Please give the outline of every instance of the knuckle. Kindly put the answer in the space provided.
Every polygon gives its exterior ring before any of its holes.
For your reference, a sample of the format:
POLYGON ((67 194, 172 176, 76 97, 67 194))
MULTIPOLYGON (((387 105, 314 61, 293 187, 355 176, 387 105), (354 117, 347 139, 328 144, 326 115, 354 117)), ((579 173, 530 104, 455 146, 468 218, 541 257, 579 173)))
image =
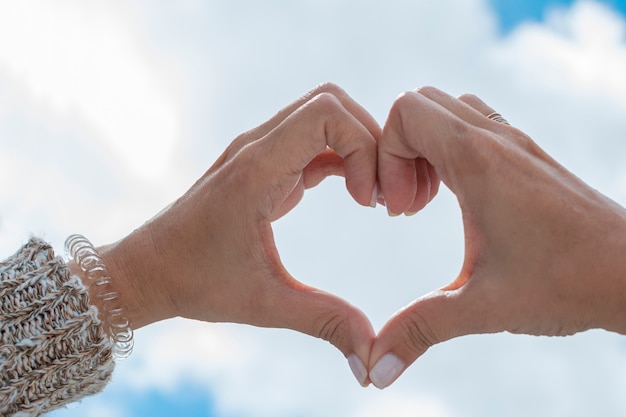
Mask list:
POLYGON ((441 94, 441 90, 431 86, 422 86, 417 89, 416 92, 420 94, 425 96, 430 97, 441 94))
MULTIPOLYGON (((345 127, 341 122, 345 117, 345 113, 338 99, 333 95, 329 93, 321 93, 310 100, 303 108, 303 117, 315 122, 320 130, 317 130, 318 135, 316 137, 325 138, 324 147, 329 136, 337 129, 341 127, 345 127)), ((323 148, 317 150, 321 152, 323 148)))
POLYGON ((323 92, 318 94, 309 101, 305 107, 318 113, 324 114, 327 113, 334 113, 339 106, 339 101, 336 96, 328 92, 323 92))
POLYGON ((346 94, 344 90, 336 84, 331 82, 325 82, 316 86, 312 91, 314 95, 316 95, 324 93, 328 93, 338 97, 338 96, 342 96, 346 94))
POLYGON ((240 134, 236 137, 231 142, 225 149, 223 153, 223 157, 225 161, 231 160, 238 152, 250 142, 249 133, 245 131, 245 133, 240 134))
POLYGON ((459 96, 458 99, 463 102, 467 104, 474 105, 482 104, 482 100, 477 96, 474 94, 468 93, 466 93, 459 96))
POLYGON ((400 117, 399 118, 401 128, 404 124, 404 119, 406 116, 406 112, 408 112, 415 108, 416 102, 416 93, 411 91, 407 91, 400 94, 396 99, 392 105, 390 112, 390 114, 400 117))
POLYGON ((261 143, 256 142, 248 144, 237 150, 229 167, 229 174, 228 178, 232 181, 235 181, 241 185, 248 184, 258 178, 262 178, 265 173, 270 167, 268 162, 267 152, 264 148, 261 143))
POLYGON ((235 143, 240 142, 247 143, 255 139, 256 139, 256 130, 257 128, 253 129, 251 129, 241 133, 237 135, 231 143, 235 143))
POLYGON ((342 331, 346 326, 348 319, 346 316, 334 313, 328 313, 318 318, 315 322, 313 332, 314 335, 335 345, 341 345, 341 342, 344 337, 342 331))
POLYGON ((415 96, 416 92, 410 91, 405 91, 400 94, 396 99, 393 104, 392 108, 399 109, 403 108, 408 105, 412 105, 415 101, 415 96))
POLYGON ((407 91, 400 94, 395 100, 391 107, 388 119, 385 126, 385 133, 378 144, 379 149, 385 152, 397 154, 399 146, 413 151, 411 122, 415 114, 419 99, 416 92, 412 91, 407 91))
POLYGON ((236 158, 240 161, 240 165, 247 167, 253 166, 263 160, 259 157, 262 147, 260 143, 250 143, 252 144, 247 144, 240 148, 236 150, 236 158))
POLYGON ((226 150, 230 158, 231 157, 247 144, 253 141, 252 138, 252 131, 248 131, 238 135, 227 147, 226 150))
POLYGON ((479 98, 475 95, 471 93, 465 93, 459 96, 459 98, 460 100, 467 101, 465 100, 470 101, 478 99, 479 98))
POLYGON ((403 333, 408 346, 413 352, 421 354, 438 342, 437 336, 425 317, 417 311, 411 311, 407 320, 402 321, 401 325, 403 333))
POLYGON ((537 143, 533 141, 530 137, 522 133, 523 134, 515 134, 514 137, 518 144, 525 150, 529 153, 535 156, 544 154, 543 152, 537 143))

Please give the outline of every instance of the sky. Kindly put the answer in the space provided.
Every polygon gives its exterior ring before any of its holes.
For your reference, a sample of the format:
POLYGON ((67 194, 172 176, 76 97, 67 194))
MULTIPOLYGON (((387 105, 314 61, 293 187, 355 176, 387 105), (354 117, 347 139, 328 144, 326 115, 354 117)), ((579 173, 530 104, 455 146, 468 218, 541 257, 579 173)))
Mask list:
MULTIPOLYGON (((454 95, 476 93, 582 179, 624 206, 626 195, 626 1, 558 1, 466 0, 418 1, 304 0, 299 2, 242 0, 220 1, 28 1, 0 3, 0 254, 10 256, 32 233, 48 239, 59 252, 66 236, 79 231, 98 245, 120 239, 187 190, 239 133, 253 128, 320 82, 331 81, 341 85, 382 124, 394 99, 404 91, 431 84, 454 95)), ((51 414, 55 417, 209 416, 214 417, 336 417, 414 416, 445 417, 626 415, 626 338, 598 330, 560 339, 504 334, 461 337, 433 347, 387 390, 359 387, 341 354, 328 343, 290 331, 173 319, 136 331, 134 355, 118 365, 112 381, 103 393, 51 414)), ((341 178, 331 178, 307 193, 301 204, 273 225, 281 257, 288 270, 301 281, 339 295, 363 310, 378 330, 390 315, 412 300, 453 280, 462 265, 463 239, 460 212, 454 196, 445 188, 419 216, 389 219, 384 208, 363 209, 350 200, 341 178)))

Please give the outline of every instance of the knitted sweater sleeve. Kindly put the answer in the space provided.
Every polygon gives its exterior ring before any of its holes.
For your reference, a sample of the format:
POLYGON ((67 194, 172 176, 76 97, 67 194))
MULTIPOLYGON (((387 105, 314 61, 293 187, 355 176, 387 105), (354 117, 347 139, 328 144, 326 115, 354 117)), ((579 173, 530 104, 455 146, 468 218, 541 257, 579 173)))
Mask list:
POLYGON ((110 378, 113 371, 112 344, 105 334, 96 308, 90 303, 88 291, 79 278, 71 274, 69 268, 60 257, 55 257, 51 247, 37 238, 33 238, 11 257, 0 263, 0 415, 16 417, 37 416, 102 390, 110 378))

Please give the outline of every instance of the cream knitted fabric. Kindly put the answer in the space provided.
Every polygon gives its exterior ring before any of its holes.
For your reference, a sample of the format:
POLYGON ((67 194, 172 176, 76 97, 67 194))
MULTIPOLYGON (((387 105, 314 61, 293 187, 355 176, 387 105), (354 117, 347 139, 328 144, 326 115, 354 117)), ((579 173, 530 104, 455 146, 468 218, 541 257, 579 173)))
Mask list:
POLYGON ((112 344, 105 335, 95 307, 90 304, 88 292, 78 277, 71 275, 68 267, 61 258, 55 257, 51 247, 37 238, 33 238, 14 255, 0 264, 0 415, 16 417, 37 416, 91 394, 101 391, 109 380, 114 367, 112 356, 112 344))

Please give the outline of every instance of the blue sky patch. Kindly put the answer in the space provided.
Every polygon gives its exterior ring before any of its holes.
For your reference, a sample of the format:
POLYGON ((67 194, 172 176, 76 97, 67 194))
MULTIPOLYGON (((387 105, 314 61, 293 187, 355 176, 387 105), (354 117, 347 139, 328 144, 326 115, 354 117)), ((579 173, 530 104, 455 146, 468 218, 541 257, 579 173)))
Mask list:
MULTIPOLYGON (((145 392, 139 392, 132 396, 126 396, 125 407, 132 416, 170 417, 174 416, 197 417, 214 417, 218 415, 214 408, 212 400, 209 396, 206 391, 192 384, 188 384, 178 387, 175 391, 167 392, 152 390, 145 392)), ((118 398, 125 398, 121 396, 118 398)))
MULTIPOLYGON (((541 22, 544 18, 547 10, 554 8, 568 8, 576 2, 573 0, 488 0, 491 6, 498 16, 500 24, 500 29, 505 33, 509 32, 518 25, 527 21, 541 22)), ((616 11, 626 16, 626 0, 597 0, 597 2, 607 5, 616 11)))

